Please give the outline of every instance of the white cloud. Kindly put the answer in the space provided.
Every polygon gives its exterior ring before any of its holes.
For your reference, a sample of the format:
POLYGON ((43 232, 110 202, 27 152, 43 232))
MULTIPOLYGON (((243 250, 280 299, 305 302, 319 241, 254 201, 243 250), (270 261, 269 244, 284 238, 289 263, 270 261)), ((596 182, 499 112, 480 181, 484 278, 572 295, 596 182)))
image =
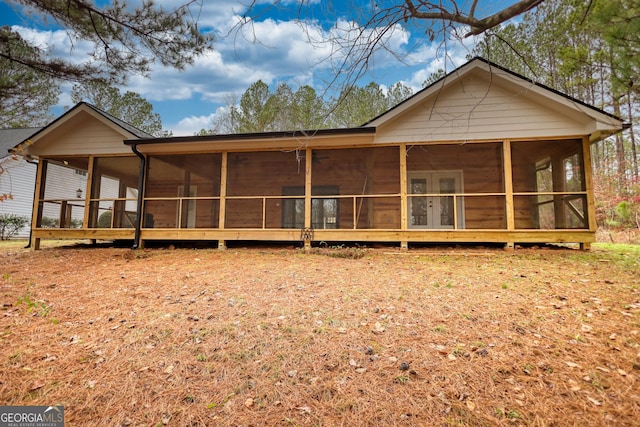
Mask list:
MULTIPOLYGON (((467 57, 472 51, 478 39, 474 37, 463 39, 454 34, 449 34, 446 42, 434 42, 430 44, 421 46, 419 50, 411 54, 411 59, 415 64, 420 65, 420 69, 415 70, 405 84, 414 89, 414 92, 421 89, 424 82, 433 74, 443 69, 447 74, 468 61, 467 57)), ((463 29, 458 32, 463 35, 466 31, 463 29)))
MULTIPOLYGON (((171 127, 176 135, 189 135, 211 125, 216 113, 206 114, 222 105, 230 94, 240 95, 254 82, 261 79, 268 84, 286 82, 291 85, 310 85, 320 92, 324 89, 321 85, 335 75, 337 63, 350 58, 343 43, 339 45, 337 36, 346 36, 351 39, 356 35, 373 40, 380 34, 378 29, 363 29, 354 21, 335 16, 334 26, 321 26, 319 22, 269 19, 258 20, 244 26, 238 25, 246 8, 240 1, 199 1, 190 4, 190 11, 200 28, 215 35, 213 49, 195 60, 194 64, 182 71, 158 66, 149 73, 149 78, 133 75, 123 90, 135 91, 155 105, 162 105, 167 112, 163 118, 166 127, 171 127), (171 111, 170 102, 180 102, 193 108, 182 113, 171 111)), ((447 40, 445 52, 442 44, 427 42, 424 34, 411 34, 406 27, 397 24, 382 37, 384 47, 369 58, 370 77, 379 83, 388 86, 399 81, 415 90, 421 89, 423 81, 440 67, 450 71, 466 61, 469 50, 452 37, 447 40)), ((78 63, 89 60, 94 44, 81 41, 72 43, 65 31, 46 31, 19 27, 23 36, 51 49, 54 53, 78 63)), ((171 9, 185 4, 185 0, 162 0, 162 8, 171 9)), ((131 6, 139 4, 141 0, 132 0, 131 6)), ((66 94, 60 102, 70 102, 66 94)), ((283 0, 291 3, 299 0, 283 0)))
POLYGON ((51 55, 61 57, 75 64, 86 63, 91 61, 90 55, 93 51, 95 45, 91 42, 80 40, 71 41, 71 34, 63 30, 41 30, 19 26, 12 26, 12 30, 18 32, 26 41, 42 50, 50 52, 51 55))
POLYGON ((185 136, 192 135, 198 132, 202 129, 210 129, 217 113, 212 114, 199 116, 192 116, 186 117, 182 119, 176 124, 171 127, 174 136, 185 136))

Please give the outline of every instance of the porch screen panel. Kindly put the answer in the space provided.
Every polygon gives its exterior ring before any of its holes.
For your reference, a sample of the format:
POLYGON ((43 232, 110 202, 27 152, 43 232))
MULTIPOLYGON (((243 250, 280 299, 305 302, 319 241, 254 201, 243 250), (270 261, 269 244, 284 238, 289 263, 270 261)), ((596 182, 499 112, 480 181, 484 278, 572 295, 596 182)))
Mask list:
POLYGON ((41 212, 38 218, 37 227, 46 228, 81 228, 83 224, 87 191, 89 157, 73 157, 50 160, 42 160, 47 162, 46 174, 43 179, 44 185, 44 196, 40 203, 41 212))
POLYGON ((506 203, 503 174, 502 143, 489 143, 417 145, 407 146, 407 189, 409 200, 409 228, 451 228, 455 226, 459 229, 506 229, 506 203))
POLYGON ((93 183, 91 191, 91 198, 89 218, 90 228, 135 228, 137 214, 138 180, 140 169, 140 159, 134 155, 126 157, 103 157, 94 159, 93 183))
POLYGON ((515 219, 516 228, 525 229, 588 229, 588 214, 581 140, 561 140, 559 141, 533 141, 515 142, 511 143, 512 157, 515 219))
POLYGON ((312 157, 312 223, 313 228, 365 229, 400 228, 400 163, 398 147, 374 147, 372 148, 336 149, 321 149, 313 150, 312 157))
POLYGON ((149 156, 144 211, 144 223, 146 228, 218 228, 221 169, 221 153, 201 153, 200 154, 149 156))
POLYGON ((227 183, 226 214, 225 227, 232 228, 298 228, 302 208, 302 223, 304 218, 305 154, 304 150, 286 151, 240 152, 230 152, 228 156, 227 169, 228 167, 227 183), (301 194, 298 189, 295 194, 287 193, 286 189, 292 188, 302 189, 301 194), (299 193, 302 198, 290 198, 299 193))
MULTIPOLYGON (((338 229, 341 222, 340 217, 340 211, 345 211, 344 200, 336 198, 335 195, 339 193, 339 188, 335 186, 326 186, 318 188, 312 188, 312 192, 317 196, 328 196, 326 197, 314 197, 311 201, 311 214, 312 228, 317 229, 338 229)), ((282 228, 303 228, 305 216, 305 203, 304 194, 305 188, 301 186, 283 188, 283 194, 288 197, 282 199, 282 207, 281 224, 282 228)), ((268 224, 273 224, 274 218, 268 219, 268 224)), ((267 212, 272 211, 267 208, 267 212)))

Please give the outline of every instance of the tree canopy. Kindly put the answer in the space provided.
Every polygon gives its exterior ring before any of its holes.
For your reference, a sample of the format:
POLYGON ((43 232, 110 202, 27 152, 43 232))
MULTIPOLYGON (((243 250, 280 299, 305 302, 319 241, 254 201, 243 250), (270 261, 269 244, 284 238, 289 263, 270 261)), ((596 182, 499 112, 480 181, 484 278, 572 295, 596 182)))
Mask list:
MULTIPOLYGON (((38 126, 43 125, 51 119, 48 112, 50 107, 56 103, 59 92, 59 86, 52 83, 49 78, 24 65, 19 61, 11 61, 0 55, 0 128, 38 126)), ((11 39, 12 55, 17 58, 30 58, 36 61, 41 57, 41 53, 26 42, 19 34, 11 32, 7 27, 0 27, 0 40, 11 39)))
POLYGON ((363 87, 353 86, 345 88, 337 97, 326 99, 320 97, 312 87, 305 85, 294 91, 286 82, 278 85, 275 91, 271 91, 266 83, 260 80, 250 86, 242 95, 238 103, 234 97, 229 98, 225 109, 217 114, 212 129, 199 131, 200 135, 207 134, 240 133, 298 130, 313 130, 329 128, 344 128, 360 126, 399 103, 413 94, 412 90, 400 82, 387 88, 373 82, 363 87))
MULTIPOLYGON (((524 14, 521 21, 491 30, 474 52, 525 76, 624 118, 630 123, 638 123, 640 115, 640 5, 632 0, 557 0, 543 4, 535 10, 524 14)), ((640 159, 638 153, 640 142, 632 126, 624 132, 600 142, 593 148, 594 177, 599 203, 599 223, 615 222, 619 203, 630 202, 640 216, 640 205, 637 201, 640 193, 640 159)))
POLYGON ((192 0, 174 9, 167 10, 152 0, 143 0, 138 7, 131 7, 125 0, 114 0, 107 4, 90 0, 1 0, 7 5, 14 8, 22 18, 39 28, 64 29, 74 50, 80 42, 93 46, 86 58, 77 59, 70 55, 56 55, 50 46, 42 46, 21 36, 19 27, 0 26, 0 127, 39 126, 50 120, 48 113, 50 107, 56 103, 61 82, 79 82, 87 84, 93 81, 106 81, 111 84, 124 83, 131 74, 148 74, 153 63, 182 69, 211 46, 212 38, 200 31, 191 13, 192 0))
POLYGON ((153 108, 152 104, 135 92, 126 91, 123 95, 118 88, 113 87, 102 81, 96 81, 83 85, 75 85, 72 90, 71 95, 72 101, 75 103, 86 101, 106 112, 154 136, 163 136, 162 122, 160 115, 153 112, 153 108))
POLYGON ((143 0, 140 6, 133 8, 124 0, 114 0, 106 5, 100 6, 93 0, 3 0, 9 5, 27 9, 23 15, 40 24, 49 23, 55 28, 65 29, 72 43, 87 41, 93 43, 94 48, 85 62, 75 63, 67 58, 53 55, 43 47, 31 45, 32 49, 40 55, 26 56, 16 55, 13 48, 15 29, 7 28, 0 40, 0 57, 12 62, 17 62, 33 70, 56 79, 82 81, 99 78, 120 82, 124 82, 131 73, 144 74, 149 71, 152 63, 157 62, 163 65, 180 69, 193 62, 194 58, 210 47, 211 38, 200 31, 197 24, 192 18, 189 7, 194 0, 172 10, 166 10, 151 0, 143 0))

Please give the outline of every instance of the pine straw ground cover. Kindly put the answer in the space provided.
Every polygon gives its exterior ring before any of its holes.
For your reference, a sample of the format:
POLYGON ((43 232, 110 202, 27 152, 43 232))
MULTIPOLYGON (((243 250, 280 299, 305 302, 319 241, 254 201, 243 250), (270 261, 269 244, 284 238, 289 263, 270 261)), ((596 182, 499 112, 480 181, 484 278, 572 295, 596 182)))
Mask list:
POLYGON ((64 405, 66 425, 73 426, 492 426, 497 425, 552 426, 636 426, 640 421, 640 252, 521 249, 509 253, 498 249, 427 248, 401 252, 394 248, 317 250, 309 254, 284 248, 140 250, 76 247, 44 249, 35 253, 13 248, 0 251, 3 274, 0 283, 0 405, 64 405))

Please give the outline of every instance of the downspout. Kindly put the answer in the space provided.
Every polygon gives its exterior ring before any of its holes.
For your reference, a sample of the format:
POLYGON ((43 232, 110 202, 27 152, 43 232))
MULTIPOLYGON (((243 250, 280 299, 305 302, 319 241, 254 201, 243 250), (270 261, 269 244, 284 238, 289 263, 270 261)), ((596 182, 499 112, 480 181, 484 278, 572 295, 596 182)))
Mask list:
POLYGON ((142 217, 143 197, 145 180, 146 164, 146 157, 142 153, 138 151, 137 144, 132 144, 131 147, 132 151, 141 159, 139 177, 138 187, 137 210, 137 214, 136 218, 135 227, 134 242, 132 248, 134 250, 138 248, 140 244, 140 236, 142 224, 142 217))

